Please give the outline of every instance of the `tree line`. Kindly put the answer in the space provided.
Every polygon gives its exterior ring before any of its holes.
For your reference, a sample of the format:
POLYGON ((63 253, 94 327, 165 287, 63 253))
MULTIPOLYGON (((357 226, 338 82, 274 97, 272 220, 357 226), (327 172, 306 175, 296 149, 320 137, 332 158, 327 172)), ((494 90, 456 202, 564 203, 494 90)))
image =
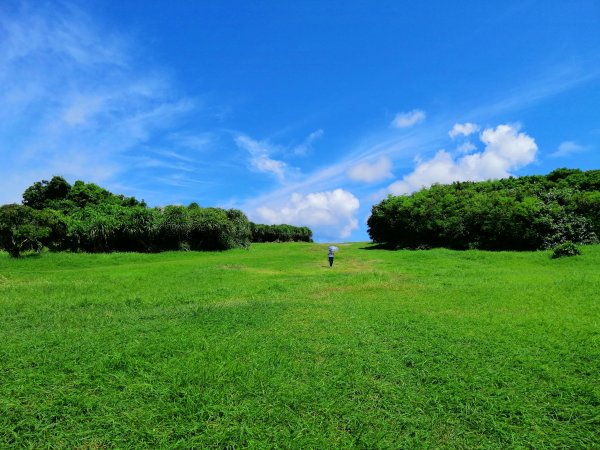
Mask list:
POLYGON ((312 242, 312 230, 307 227, 300 227, 283 224, 277 225, 268 225, 251 223, 251 228, 252 242, 289 242, 293 241, 304 242, 312 242))
POLYGON ((241 210, 209 207, 200 207, 196 202, 186 206, 171 205, 163 207, 149 208, 144 201, 121 195, 116 195, 95 184, 77 181, 71 186, 63 177, 55 176, 50 181, 44 180, 36 182, 24 191, 22 204, 8 204, 0 207, 0 248, 17 257, 24 251, 39 251, 45 247, 52 251, 110 252, 115 251, 156 252, 170 250, 222 250, 247 247, 253 242, 294 241, 312 241, 312 231, 305 227, 296 227, 289 225, 263 225, 251 223, 241 210))
POLYGON ((600 235, 600 170, 585 171, 561 168, 543 176, 512 177, 500 180, 476 182, 457 182, 447 185, 435 185, 409 195, 390 196, 373 206, 371 215, 368 220, 368 232, 373 242, 394 248, 415 248, 444 247, 456 249, 521 250, 548 249, 566 242, 581 244, 597 243, 600 235))

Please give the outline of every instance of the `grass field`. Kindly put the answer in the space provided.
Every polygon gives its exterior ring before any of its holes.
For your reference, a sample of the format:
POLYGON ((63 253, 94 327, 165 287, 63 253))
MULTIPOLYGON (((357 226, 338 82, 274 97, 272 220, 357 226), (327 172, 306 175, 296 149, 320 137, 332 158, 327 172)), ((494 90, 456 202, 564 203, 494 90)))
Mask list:
POLYGON ((14 260, 0 253, 0 448, 277 448, 600 448, 600 246, 584 247, 582 256, 552 260, 548 252, 406 251, 366 250, 367 244, 341 245, 333 269, 327 267, 325 244, 255 244, 250 249, 215 253, 114 254, 47 254, 14 260))

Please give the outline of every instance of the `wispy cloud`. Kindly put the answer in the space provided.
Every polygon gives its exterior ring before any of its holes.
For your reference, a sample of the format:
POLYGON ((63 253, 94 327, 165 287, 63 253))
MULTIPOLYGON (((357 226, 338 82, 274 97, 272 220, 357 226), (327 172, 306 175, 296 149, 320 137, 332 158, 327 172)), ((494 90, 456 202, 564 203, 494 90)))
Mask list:
POLYGON ((313 142, 322 137, 324 133, 323 129, 319 129, 311 133, 310 133, 303 143, 297 146, 293 150, 293 154, 304 156, 312 150, 312 146, 313 142))
POLYGON ((348 171, 348 176, 353 180, 371 183, 383 180, 392 176, 391 171, 391 160, 385 156, 380 156, 374 163, 370 164, 367 162, 362 162, 351 167, 348 171))
POLYGON ((189 172, 195 172, 195 168, 188 164, 184 163, 180 161, 172 162, 172 159, 166 160, 154 158, 143 157, 139 159, 135 166, 138 168, 149 168, 170 169, 178 171, 189 172))
POLYGON ((426 117, 426 113, 424 111, 417 109, 411 111, 398 113, 393 120, 391 125, 396 128, 406 128, 411 127, 419 123, 424 121, 426 117))
POLYGON ((152 149, 151 152, 157 155, 159 155, 167 158, 173 160, 181 161, 189 163, 193 163, 195 160, 190 157, 174 151, 170 150, 152 149))
POLYGON ((548 66, 546 71, 524 83, 503 91, 491 92, 486 95, 488 100, 470 108, 467 114, 459 114, 482 122, 505 112, 519 110, 580 86, 599 78, 600 72, 596 54, 589 60, 584 59, 577 61, 548 66))
POLYGON ((246 150, 250 156, 250 166, 259 172, 266 173, 270 173, 276 176, 280 181, 284 181, 286 173, 287 164, 285 162, 273 159, 269 155, 272 151, 271 146, 267 143, 254 140, 247 136, 243 135, 239 135, 235 137, 236 144, 242 149, 246 150))
POLYGON ((175 145, 175 146, 196 151, 203 151, 209 148, 215 142, 215 135, 209 132, 199 133, 189 133, 178 132, 169 134, 167 138, 169 142, 175 145))
POLYGON ((582 153, 590 150, 592 148, 589 146, 581 145, 573 141, 564 141, 559 145, 557 150, 549 155, 550 157, 555 158, 560 158, 574 155, 575 154, 582 153))
MULTIPOLYGON (((166 132, 180 118, 196 108, 195 100, 175 95, 167 77, 139 61, 130 50, 128 38, 112 30, 102 28, 86 13, 68 3, 36 4, 19 3, 17 7, 0 9, 0 150, 4 163, 0 168, 0 176, 6 179, 8 173, 19 173, 18 192, 34 181, 57 174, 106 184, 128 170, 125 158, 141 151, 141 147, 148 139, 166 132)), ((0 203, 18 200, 13 193, 2 189, 0 203)))

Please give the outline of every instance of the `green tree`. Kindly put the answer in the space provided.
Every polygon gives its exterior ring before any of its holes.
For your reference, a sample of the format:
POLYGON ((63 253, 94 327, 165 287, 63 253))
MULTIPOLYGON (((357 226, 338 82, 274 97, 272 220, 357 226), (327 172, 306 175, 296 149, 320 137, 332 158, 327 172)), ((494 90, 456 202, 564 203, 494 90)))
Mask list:
POLYGON ((393 247, 405 247, 442 246, 459 249, 478 248, 497 250, 520 250, 549 248, 568 240, 578 244, 597 243, 600 227, 600 171, 583 171, 568 169, 558 169, 547 176, 533 176, 481 182, 454 183, 450 185, 435 185, 409 195, 401 196, 390 196, 373 207, 368 222, 368 232, 374 242, 393 247))
POLYGON ((50 181, 44 180, 35 183, 24 191, 23 196, 23 205, 36 209, 40 209, 47 208, 58 202, 67 198, 71 189, 71 185, 62 177, 58 176, 54 176, 50 181))
POLYGON ((41 212, 30 207, 14 204, 0 206, 0 247, 7 251, 13 257, 19 257, 22 252, 29 250, 33 250, 39 252, 43 248, 44 242, 50 235, 51 229, 47 221, 47 217, 41 212))

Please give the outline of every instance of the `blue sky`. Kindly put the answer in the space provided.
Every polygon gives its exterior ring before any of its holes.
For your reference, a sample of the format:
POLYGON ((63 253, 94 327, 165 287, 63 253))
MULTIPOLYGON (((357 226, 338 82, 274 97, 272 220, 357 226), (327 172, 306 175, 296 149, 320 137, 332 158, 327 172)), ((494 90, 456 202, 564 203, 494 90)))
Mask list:
POLYGON ((112 1, 58 2, 4 0, 0 4, 0 203, 19 202, 22 191, 33 182, 56 175, 98 183, 114 192, 145 199, 151 206, 191 203, 241 209, 259 223, 288 223, 311 226, 318 241, 368 240, 365 224, 373 205, 389 194, 405 194, 437 182, 492 179, 511 175, 544 174, 558 167, 600 169, 600 4, 597 0, 368 2, 362 1, 112 1))

